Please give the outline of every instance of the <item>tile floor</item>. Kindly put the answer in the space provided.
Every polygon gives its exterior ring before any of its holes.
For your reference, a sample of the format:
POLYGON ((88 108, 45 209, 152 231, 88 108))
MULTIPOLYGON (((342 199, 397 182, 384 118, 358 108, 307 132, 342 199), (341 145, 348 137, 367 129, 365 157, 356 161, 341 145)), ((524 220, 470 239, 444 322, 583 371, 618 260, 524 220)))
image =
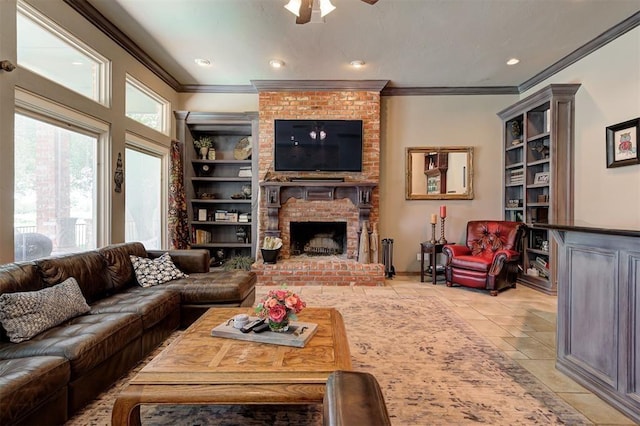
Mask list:
MULTIPOLYGON (((383 287, 311 286, 299 287, 295 289, 302 294, 316 293, 347 294, 354 293, 378 296, 391 293, 420 296, 425 295, 438 297, 460 315, 469 324, 501 350, 528 370, 555 393, 597 425, 635 425, 633 421, 560 372, 555 367, 555 336, 557 300, 555 296, 549 296, 521 285, 513 289, 506 290, 496 297, 490 297, 488 293, 461 287, 446 287, 443 282, 436 285, 430 283, 420 283, 419 277, 409 276, 396 276, 383 287)), ((268 287, 258 287, 257 298, 267 292, 268 287)))

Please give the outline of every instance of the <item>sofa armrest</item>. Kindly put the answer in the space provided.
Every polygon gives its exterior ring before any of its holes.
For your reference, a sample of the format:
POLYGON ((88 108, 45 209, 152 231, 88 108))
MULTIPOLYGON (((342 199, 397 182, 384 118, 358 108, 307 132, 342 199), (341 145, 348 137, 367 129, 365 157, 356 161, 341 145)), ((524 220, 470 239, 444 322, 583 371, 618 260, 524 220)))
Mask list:
POLYGON ((193 273, 209 272, 210 262, 210 254, 208 250, 202 249, 183 249, 179 250, 146 250, 150 258, 155 258, 159 257, 163 254, 168 252, 177 268, 188 274, 193 273))
POLYGON ((364 372, 344 371, 335 371, 329 375, 326 385, 326 389, 323 402, 323 426, 358 426, 362 425, 377 426, 387 426, 391 424, 382 392, 377 381, 373 375, 364 372))

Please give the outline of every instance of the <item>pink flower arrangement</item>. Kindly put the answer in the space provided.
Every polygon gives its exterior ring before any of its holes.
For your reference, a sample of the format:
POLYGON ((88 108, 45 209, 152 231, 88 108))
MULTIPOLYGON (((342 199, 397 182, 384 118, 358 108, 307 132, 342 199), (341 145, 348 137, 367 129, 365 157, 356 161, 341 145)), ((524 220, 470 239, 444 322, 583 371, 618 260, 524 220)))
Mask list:
POLYGON ((281 289, 274 290, 270 290, 266 296, 262 299, 255 309, 257 314, 262 318, 270 320, 271 322, 278 323, 282 322, 286 319, 291 320, 298 320, 296 315, 307 305, 298 295, 283 286, 281 289))

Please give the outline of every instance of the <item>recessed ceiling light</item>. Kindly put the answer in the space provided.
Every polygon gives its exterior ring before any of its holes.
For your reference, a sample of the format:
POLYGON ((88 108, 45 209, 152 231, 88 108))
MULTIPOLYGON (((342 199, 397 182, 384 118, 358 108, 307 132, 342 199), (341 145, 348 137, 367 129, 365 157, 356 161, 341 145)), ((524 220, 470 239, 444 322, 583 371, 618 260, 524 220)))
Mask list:
POLYGON ((509 65, 515 65, 519 63, 520 62, 519 59, 515 58, 511 58, 506 62, 508 66, 509 65))
POLYGON ((73 60, 72 65, 77 66, 82 66, 83 64, 83 62, 78 60, 75 61, 74 62, 73 60))
POLYGON ((211 65, 211 61, 207 59, 198 58, 193 61, 198 65, 203 67, 207 67, 211 65))
POLYGON ((269 63, 272 68, 281 68, 285 65, 284 61, 277 59, 272 59, 274 60, 270 60, 269 63))
POLYGON ((364 66, 365 64, 365 62, 361 60, 355 60, 350 62, 350 65, 355 68, 360 68, 364 66))

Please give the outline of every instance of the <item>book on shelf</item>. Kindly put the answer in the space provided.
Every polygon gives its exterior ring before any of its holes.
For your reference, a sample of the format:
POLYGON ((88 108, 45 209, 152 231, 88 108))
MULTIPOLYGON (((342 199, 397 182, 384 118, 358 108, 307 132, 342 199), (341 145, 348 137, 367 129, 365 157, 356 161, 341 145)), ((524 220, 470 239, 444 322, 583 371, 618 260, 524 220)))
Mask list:
POLYGON ((211 242, 211 233, 208 231, 200 229, 196 229, 195 232, 195 240, 196 244, 207 244, 211 242))
POLYGON ((533 262, 531 266, 537 270, 539 275, 543 277, 548 278, 550 273, 548 269, 541 266, 535 262, 533 262))
POLYGON ((240 213, 238 216, 238 222, 245 223, 246 223, 250 222, 251 216, 251 214, 249 213, 240 213))
POLYGON ((244 166, 239 168, 238 177, 252 177, 252 171, 251 166, 244 166))
POLYGON ((214 217, 215 221, 230 222, 238 222, 238 213, 236 212, 231 212, 224 210, 216 210, 214 217))
POLYGON ((536 263, 537 264, 544 268, 548 268, 549 266, 549 265, 547 260, 539 256, 537 256, 535 261, 536 263))
POLYGON ((510 170, 509 173, 509 183, 512 184, 520 184, 524 183, 524 170, 522 169, 517 169, 515 170, 510 170))

